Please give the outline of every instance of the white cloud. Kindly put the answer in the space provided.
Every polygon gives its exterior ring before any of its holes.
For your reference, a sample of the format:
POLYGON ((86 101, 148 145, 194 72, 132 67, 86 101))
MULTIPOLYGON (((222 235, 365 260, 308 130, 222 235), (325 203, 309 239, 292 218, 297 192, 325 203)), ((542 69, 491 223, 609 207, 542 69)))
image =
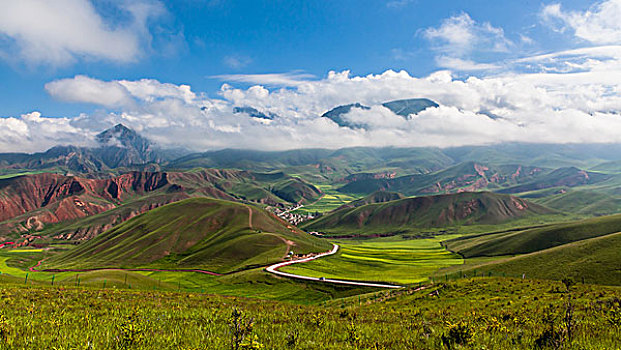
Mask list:
POLYGON ((133 103, 129 92, 123 85, 116 81, 110 82, 106 82, 84 76, 77 76, 71 79, 63 79, 54 81, 46 84, 45 89, 51 96, 57 99, 68 102, 90 103, 110 107, 126 106, 133 103))
POLYGON ((238 82, 254 84, 260 84, 268 86, 297 86, 304 83, 309 80, 315 78, 314 75, 297 71, 292 72, 265 74, 229 74, 212 76, 211 78, 219 79, 225 81, 238 82))
POLYGON ((597 3, 587 10, 583 12, 575 11, 564 11, 559 3, 545 6, 541 12, 541 16, 545 22, 552 26, 556 30, 562 32, 571 30, 576 37, 595 44, 621 44, 621 23, 618 18, 621 18, 621 0, 608 0, 597 3))
POLYGON ((20 117, 0 118, 0 148, 5 152, 32 152, 45 150, 57 145, 68 145, 91 146, 95 133, 94 131, 72 126, 73 119, 67 118, 58 118, 42 117, 39 112, 32 112, 32 113, 21 115, 20 117))
POLYGON ((245 67, 252 63, 252 59, 249 57, 241 55, 230 55, 223 58, 223 63, 230 68, 235 69, 240 69, 245 67))
POLYGON ((131 19, 125 23, 117 24, 110 23, 97 12, 89 0, 56 0, 52 1, 42 0, 0 0, 0 57, 17 62, 22 61, 34 64, 65 65, 80 58, 99 59, 117 62, 130 62, 135 60, 141 55, 143 43, 150 39, 147 23, 150 18, 157 17, 166 11, 160 2, 148 0, 117 2, 119 6, 117 10, 125 13, 131 19))
POLYGON ((443 20, 439 27, 431 27, 422 31, 422 35, 430 42, 432 48, 439 53, 436 57, 436 62, 439 67, 454 69, 460 71, 474 71, 496 69, 500 68, 497 64, 476 62, 470 57, 482 53, 490 53, 494 54, 507 53, 515 44, 505 37, 503 29, 492 25, 488 22, 480 23, 476 22, 466 13, 460 14, 443 20))
POLYGON ((97 104, 106 107, 131 107, 140 102, 146 103, 150 103, 162 98, 173 98, 182 100, 186 103, 190 103, 197 98, 188 85, 163 84, 158 81, 150 79, 144 79, 136 81, 131 81, 123 80, 106 82, 85 76, 77 76, 73 78, 56 80, 45 85, 46 91, 53 97, 60 100, 70 102, 97 104))
POLYGON ((454 57, 446 56, 437 56, 436 61, 439 67, 451 69, 459 71, 486 71, 498 69, 502 67, 501 65, 489 63, 478 63, 473 61, 454 57))
POLYGON ((502 28, 492 26, 489 22, 482 23, 478 23, 471 18, 466 12, 459 15, 445 19, 439 27, 431 27, 426 29, 422 32, 425 38, 427 38, 436 49, 446 54, 457 57, 462 57, 476 51, 506 52, 513 43, 505 37, 504 32, 502 28))
POLYGON ((154 80, 120 81, 104 81, 80 76, 48 84, 48 91, 56 98, 73 101, 95 103, 105 106, 117 106, 118 112, 102 112, 70 118, 51 118, 26 116, 2 119, 3 131, 0 135, 0 146, 8 150, 42 150, 53 144, 52 140, 65 142, 75 136, 76 142, 87 142, 85 135, 91 135, 119 122, 135 129, 161 145, 182 145, 197 150, 225 148, 286 149, 315 147, 384 146, 453 146, 505 142, 509 141, 555 143, 580 142, 621 142, 621 116, 615 113, 621 110, 621 48, 576 50, 525 59, 520 64, 548 64, 552 61, 578 57, 587 58, 580 69, 566 73, 536 71, 532 73, 510 73, 494 76, 454 79, 450 71, 440 71, 423 78, 414 77, 404 71, 392 71, 364 76, 351 76, 349 72, 331 72, 324 79, 298 82, 294 87, 271 89, 258 85, 242 89, 224 84, 217 99, 193 91, 189 86, 162 83, 154 80), (431 108, 407 119, 399 117, 380 105, 387 100, 426 97, 440 103, 440 108, 431 108), (367 129, 342 128, 320 115, 336 106, 356 102, 373 107, 369 110, 354 109, 343 117, 353 123, 369 125, 367 129), (248 106, 279 116, 267 123, 232 111, 234 106, 248 106), (492 114, 500 118, 491 118, 486 114, 492 114))

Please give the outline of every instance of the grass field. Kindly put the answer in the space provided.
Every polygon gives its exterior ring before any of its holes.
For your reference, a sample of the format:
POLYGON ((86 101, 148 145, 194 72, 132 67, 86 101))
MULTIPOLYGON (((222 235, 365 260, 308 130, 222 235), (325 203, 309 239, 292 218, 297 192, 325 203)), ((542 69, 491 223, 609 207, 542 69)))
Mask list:
MULTIPOLYGON (((527 277, 560 280, 566 278, 570 278, 574 280, 607 285, 621 285, 621 256, 619 252, 621 248, 621 232, 578 241, 543 250, 528 254, 520 255, 513 257, 499 257, 495 259, 467 259, 465 265, 459 269, 470 275, 476 270, 479 275, 499 275, 514 276, 523 274, 527 277)), ((450 271, 454 275, 456 271, 450 271)))
POLYGON ((456 254, 448 252, 440 245, 441 241, 455 237, 450 235, 446 235, 428 239, 417 239, 409 240, 398 237, 378 238, 366 240, 339 240, 334 242, 342 246, 336 255, 323 258, 306 263, 288 266, 280 270, 307 276, 397 283, 406 284, 425 282, 438 269, 453 265, 459 265, 463 263, 463 259, 456 254))
POLYGON ((529 253, 577 241, 591 238, 621 231, 621 215, 611 215, 572 222, 556 224, 525 230, 514 230, 503 232, 460 237, 446 242, 447 247, 452 251, 457 252, 467 258, 485 256, 495 256, 512 255, 529 253))
POLYGON ((202 293, 179 293, 155 291, 100 290, 68 287, 60 288, 39 286, 23 287, 13 284, 0 284, 0 296, 3 306, 0 318, 0 347, 22 349, 395 349, 531 349, 535 348, 590 349, 618 349, 621 324, 620 288, 577 284, 568 293, 560 282, 503 279, 493 278, 464 280, 431 286, 424 290, 383 291, 335 300, 321 305, 300 305, 245 298, 216 296, 202 293))
POLYGON ((276 277, 258 268, 223 276, 213 276, 199 273, 181 272, 162 272, 111 270, 104 270, 84 272, 38 272, 28 271, 26 267, 31 265, 46 256, 46 252, 24 251, 18 252, 0 251, 0 283, 15 283, 25 286, 42 286, 79 287, 101 289, 123 289, 198 292, 232 296, 240 296, 293 302, 304 304, 313 304, 340 297, 363 293, 374 290, 370 288, 352 288, 311 282, 303 283, 289 279, 276 277))
POLYGON ((336 191, 332 185, 314 185, 322 191, 323 195, 319 200, 294 211, 294 213, 303 214, 325 213, 333 210, 343 205, 360 198, 358 197, 336 191))
POLYGON ((45 173, 50 172, 51 171, 22 171, 24 172, 10 173, 0 174, 0 180, 12 178, 25 175, 31 175, 45 173))

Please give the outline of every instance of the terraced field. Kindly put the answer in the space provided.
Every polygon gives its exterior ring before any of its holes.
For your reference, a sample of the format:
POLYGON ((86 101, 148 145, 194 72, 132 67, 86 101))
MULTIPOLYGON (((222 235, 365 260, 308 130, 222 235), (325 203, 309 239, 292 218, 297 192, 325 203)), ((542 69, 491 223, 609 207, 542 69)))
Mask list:
POLYGON ((117 269, 82 272, 51 272, 29 271, 26 267, 33 265, 49 253, 33 250, 22 250, 18 251, 2 250, 0 254, 0 283, 9 283, 27 287, 40 286, 113 290, 127 290, 174 291, 216 294, 230 296, 237 296, 286 301, 304 304, 314 304, 337 298, 373 291, 377 288, 357 288, 337 286, 323 283, 302 282, 284 278, 278 278, 258 268, 223 276, 214 276, 193 272, 155 271, 129 271, 117 269))
POLYGON ((307 263, 284 267, 280 271, 314 277, 399 283, 404 284, 418 283, 427 281, 434 272, 441 268, 463 264, 463 259, 458 255, 445 250, 439 242, 457 237, 453 235, 446 235, 433 238, 409 240, 398 237, 379 238, 361 241, 347 240, 334 241, 342 247, 337 254, 307 263))
POLYGON ((316 202, 296 210, 294 213, 302 214, 313 214, 317 212, 324 213, 331 211, 338 208, 343 205, 360 198, 360 197, 342 193, 336 191, 332 185, 314 185, 323 192, 323 196, 316 202))

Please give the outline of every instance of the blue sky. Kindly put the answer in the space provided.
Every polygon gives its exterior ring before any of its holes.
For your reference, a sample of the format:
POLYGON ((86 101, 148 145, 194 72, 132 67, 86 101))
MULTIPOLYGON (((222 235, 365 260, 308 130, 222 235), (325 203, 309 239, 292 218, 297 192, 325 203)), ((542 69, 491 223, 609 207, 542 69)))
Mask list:
MULTIPOLYGON (((129 0, 0 0, 5 10, 0 16, 0 112, 7 131, 0 135, 0 144, 7 150, 18 145, 32 152, 54 144, 72 142, 86 144, 96 131, 118 121, 128 124, 163 144, 179 144, 196 149, 249 146, 249 142, 230 141, 235 133, 261 140, 259 148, 274 149, 323 145, 325 141, 309 142, 297 126, 306 122, 323 127, 315 133, 342 136, 343 143, 328 144, 332 147, 374 144, 387 138, 400 140, 381 144, 450 146, 456 133, 464 137, 455 144, 499 142, 498 133, 511 133, 511 141, 530 141, 539 131, 535 125, 559 129, 554 123, 574 119, 575 133, 584 132, 584 121, 576 116, 551 117, 544 113, 530 121, 531 107, 540 103, 540 109, 566 113, 608 113, 617 110, 617 86, 601 71, 617 71, 621 41, 621 29, 615 19, 621 17, 621 0, 592 1, 382 0, 295 1, 275 0, 181 0, 175 1, 129 0), (406 125, 380 108, 368 116, 351 114, 350 118, 371 118, 378 123, 377 133, 341 129, 311 120, 339 103, 362 102, 372 106, 390 98, 432 97, 442 105, 423 127, 420 119, 406 125), (241 120, 232 114, 232 106, 241 104, 276 113, 281 118, 271 123, 241 120), (463 113, 486 125, 485 134, 465 134, 459 123, 467 123, 463 113), (193 140, 175 141, 166 135, 186 135, 199 123, 203 129, 193 140), (452 128, 427 130, 438 120, 456 120, 452 128), (479 112, 496 110, 504 119, 490 123, 479 112), (45 141, 35 140, 36 125, 49 125, 39 133, 45 141), (516 95, 514 84, 523 84, 525 96, 516 95), (275 138, 291 146, 273 146, 269 141, 275 138), (544 90, 549 95, 544 102, 537 92, 544 90), (531 124, 535 130, 512 129, 531 124), (212 141, 198 140, 199 135, 209 135, 212 141), (583 99, 583 107, 569 104, 583 99), (404 70, 407 76, 389 74, 404 70), (522 98, 531 104, 515 102, 522 98)), ((600 127, 611 130, 610 116, 605 115, 600 127)), ((560 134, 548 142, 568 142, 560 134)), ((580 142, 592 141, 593 136, 578 136, 580 142)), ((612 134, 606 141, 617 141, 612 134)))
MULTIPOLYGON (((49 115, 70 115, 92 110, 94 106, 68 104, 56 101, 45 92, 44 85, 51 80, 83 74, 103 80, 151 78, 177 84, 190 84, 194 89, 213 95, 223 82, 210 77, 226 74, 278 73, 298 71, 322 78, 331 70, 348 70, 357 75, 404 69, 416 76, 426 75, 439 68, 435 61, 431 43, 420 33, 427 28, 437 26, 446 18, 466 12, 474 20, 503 28, 508 38, 518 42, 521 34, 532 37, 538 41, 521 51, 503 54, 479 53, 481 60, 486 61, 538 52, 548 52, 572 46, 571 40, 561 40, 537 20, 544 3, 537 1, 489 1, 475 0, 413 1, 351 0, 326 1, 253 0, 180 0, 165 2, 166 13, 153 20, 149 28, 154 41, 135 62, 118 62, 92 57, 69 63, 25 63, 11 60, 0 62, 0 95, 3 101, 0 115, 11 116, 37 110, 49 115)), ((92 1, 102 17, 110 23, 128 21, 113 10, 115 1, 92 1)), ((586 1, 564 1, 562 5, 568 9, 586 8, 586 1)))

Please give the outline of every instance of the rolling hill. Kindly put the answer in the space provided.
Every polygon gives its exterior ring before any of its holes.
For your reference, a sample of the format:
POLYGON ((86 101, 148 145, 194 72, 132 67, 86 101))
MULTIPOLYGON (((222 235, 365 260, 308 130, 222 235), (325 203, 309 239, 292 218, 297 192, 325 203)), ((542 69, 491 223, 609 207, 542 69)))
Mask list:
POLYGON ((305 149, 285 151, 259 151, 228 149, 187 155, 169 163, 166 168, 173 169, 189 169, 197 167, 240 169, 255 171, 283 171, 288 174, 294 174, 314 179, 321 182, 339 180, 349 175, 362 172, 383 173, 393 173, 397 172, 402 174, 423 173, 440 170, 453 164, 453 160, 443 154, 439 148, 382 148, 354 147, 335 150, 321 149, 305 149))
POLYGON ((344 193, 365 194, 380 190, 394 191, 409 195, 423 195, 439 193, 454 193, 464 191, 475 191, 488 190, 503 193, 517 193, 559 187, 572 187, 597 184, 610 179, 610 175, 588 172, 574 167, 554 169, 517 165, 490 165, 469 161, 433 173, 409 175, 392 178, 372 178, 353 175, 344 179, 347 183, 338 190, 344 193))
POLYGON ((360 232, 375 233, 393 233, 413 228, 436 228, 462 225, 485 224, 496 224, 533 215, 548 214, 553 212, 546 208, 519 198, 495 193, 483 192, 471 193, 463 193, 399 199, 382 203, 368 204, 352 208, 345 207, 329 213, 304 225, 303 229, 332 233, 356 233, 360 232))
POLYGON ((278 261, 291 249, 296 253, 320 252, 328 250, 332 246, 328 242, 294 229, 265 211, 256 207, 234 202, 203 198, 194 198, 166 205, 136 217, 82 244, 62 255, 56 256, 45 262, 44 268, 89 268, 122 267, 193 268, 206 269, 220 273, 227 273, 278 261))
POLYGON ((614 233, 562 245, 528 254, 483 264, 476 265, 469 268, 466 272, 470 276, 475 269, 478 275, 486 275, 490 273, 494 275, 520 276, 524 274, 527 278, 534 278, 558 280, 570 278, 577 282, 591 283, 609 285, 621 285, 621 256, 619 252, 621 248, 621 233, 614 233))
POLYGON ((621 231, 621 214, 604 217, 600 217, 568 223, 557 224, 520 231, 513 231, 462 237, 445 242, 448 249, 467 258, 476 257, 513 255, 530 253, 574 242, 601 236, 621 231))
MULTIPOLYGON (((0 234, 7 234, 13 232, 39 231, 50 224, 70 222, 111 210, 131 201, 135 203, 142 199, 143 204, 133 205, 130 213, 119 216, 119 218, 131 216, 174 201, 191 197, 207 197, 224 199, 252 201, 276 205, 281 204, 307 203, 316 199, 321 193, 318 189, 302 180, 290 177, 282 173, 259 173, 235 170, 197 169, 187 172, 132 172, 115 177, 100 179, 91 179, 47 173, 14 177, 0 180, 0 234)), ((81 227, 76 233, 88 231, 92 233, 92 227, 81 227)))

